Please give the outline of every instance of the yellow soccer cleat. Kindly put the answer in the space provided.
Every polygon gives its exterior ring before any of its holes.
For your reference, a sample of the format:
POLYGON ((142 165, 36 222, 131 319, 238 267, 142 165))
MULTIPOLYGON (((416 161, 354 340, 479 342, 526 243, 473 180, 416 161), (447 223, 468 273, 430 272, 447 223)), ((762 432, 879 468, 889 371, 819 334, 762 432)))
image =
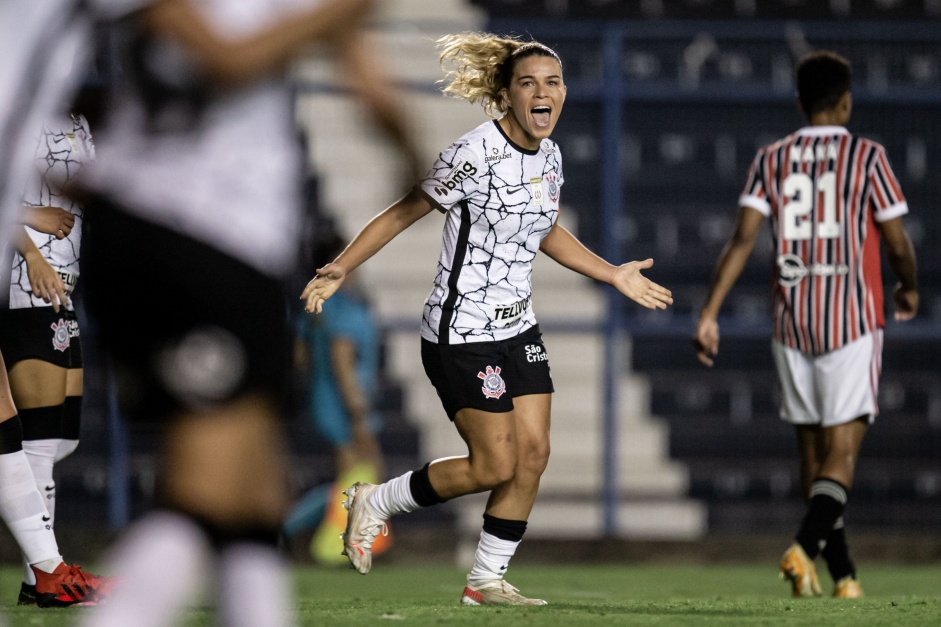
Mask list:
POLYGON ((838 598, 844 598, 849 599, 862 598, 864 595, 861 585, 856 579, 850 576, 846 576, 837 581, 834 588, 833 597, 838 598))
MULTIPOLYGON (((356 482, 374 484, 378 481, 378 475, 372 464, 358 463, 340 476, 331 488, 327 509, 321 525, 311 539, 310 554, 317 563, 324 565, 344 565, 349 563, 344 550, 343 536, 347 522, 347 512, 343 505, 342 492, 343 486, 349 486, 356 482)), ((391 535, 378 534, 372 544, 371 552, 374 557, 381 554, 391 547, 391 535)))
POLYGON ((779 576, 790 581, 792 585, 792 592, 794 598, 820 596, 822 592, 813 563, 799 544, 795 543, 788 548, 781 559, 779 576))

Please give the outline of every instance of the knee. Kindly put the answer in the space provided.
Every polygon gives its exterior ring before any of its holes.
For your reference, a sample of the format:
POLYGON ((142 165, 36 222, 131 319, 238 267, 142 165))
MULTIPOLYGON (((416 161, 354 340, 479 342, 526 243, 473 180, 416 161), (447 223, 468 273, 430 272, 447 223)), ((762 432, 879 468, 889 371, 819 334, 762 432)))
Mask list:
POLYGON ((474 464, 474 475, 479 487, 484 490, 490 490, 495 488, 512 480, 517 472, 518 459, 515 455, 505 454, 506 455, 495 456, 483 461, 484 463, 474 464))
POLYGON ((541 477, 547 468, 550 454, 550 445, 547 438, 545 441, 535 442, 527 446, 524 450, 520 458, 518 472, 524 472, 528 475, 537 477, 541 477))

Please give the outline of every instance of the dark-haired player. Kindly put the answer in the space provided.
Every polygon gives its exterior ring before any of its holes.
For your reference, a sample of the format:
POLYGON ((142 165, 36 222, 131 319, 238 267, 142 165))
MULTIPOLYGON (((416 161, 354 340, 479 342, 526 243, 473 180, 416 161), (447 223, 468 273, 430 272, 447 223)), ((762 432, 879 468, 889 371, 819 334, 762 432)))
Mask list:
POLYGON ((835 597, 851 598, 863 596, 847 547, 843 517, 863 436, 878 412, 877 397, 882 355, 883 299, 879 251, 880 238, 885 242, 889 263, 899 282, 894 291, 895 321, 909 320, 918 312, 915 252, 901 220, 909 209, 882 145, 846 131, 852 108, 849 63, 837 54, 821 50, 798 62, 796 76, 800 107, 810 125, 758 151, 739 202, 740 211, 736 230, 718 263, 694 341, 701 362, 711 366, 719 344, 718 314, 724 299, 743 269, 764 218, 770 216, 775 248, 772 349, 782 393, 781 418, 795 426, 800 450, 802 486, 809 503, 803 522, 780 563, 781 575, 791 582, 794 597, 821 595, 813 559, 822 554, 833 579, 835 597))

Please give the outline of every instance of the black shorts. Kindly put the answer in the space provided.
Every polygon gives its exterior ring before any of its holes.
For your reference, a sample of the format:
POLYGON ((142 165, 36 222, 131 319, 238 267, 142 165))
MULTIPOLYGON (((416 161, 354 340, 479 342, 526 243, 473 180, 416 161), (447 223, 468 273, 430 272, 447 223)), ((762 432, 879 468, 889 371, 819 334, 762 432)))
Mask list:
POLYGON ((460 409, 471 408, 494 413, 502 413, 514 410, 513 398, 533 394, 550 394, 554 392, 546 349, 538 325, 514 337, 504 341, 443 345, 422 339, 421 352, 424 369, 435 388, 448 416, 451 421, 460 409))
POLYGON ((0 350, 8 370, 19 361, 31 359, 41 360, 66 369, 78 369, 83 367, 78 322, 74 312, 61 308, 58 314, 50 306, 0 310, 0 350))
POLYGON ((130 215, 110 203, 96 199, 86 203, 83 230, 83 276, 87 312, 96 322, 103 348, 114 359, 122 408, 129 419, 152 420, 179 413, 210 409, 247 393, 264 393, 277 403, 283 402, 289 364, 286 295, 282 283, 204 243, 130 215))

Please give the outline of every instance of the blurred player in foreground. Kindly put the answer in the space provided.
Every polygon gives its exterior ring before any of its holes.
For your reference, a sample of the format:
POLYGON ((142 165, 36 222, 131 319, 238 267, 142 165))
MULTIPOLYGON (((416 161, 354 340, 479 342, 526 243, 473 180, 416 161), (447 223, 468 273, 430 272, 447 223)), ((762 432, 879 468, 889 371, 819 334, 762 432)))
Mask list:
POLYGON ((809 504, 803 522, 780 564, 781 575, 791 583, 794 597, 821 595, 813 559, 822 554, 834 582, 833 596, 847 598, 863 596, 848 549, 843 518, 863 437, 878 412, 877 399, 881 363, 884 314, 879 242, 885 241, 889 263, 899 282, 894 291, 895 321, 909 321, 917 312, 919 298, 914 249, 901 220, 909 209, 882 145, 846 131, 852 109, 850 63, 834 53, 824 51, 809 55, 796 65, 799 106, 810 124, 757 152, 739 201, 740 209, 736 231, 719 260, 694 340, 699 360, 710 367, 719 347, 718 313, 725 298, 739 276, 754 245, 762 220, 770 216, 775 250, 772 350, 782 394, 781 418, 795 426, 800 452, 802 486, 809 504))
POLYGON ((221 625, 276 627, 293 623, 290 579, 275 545, 289 499, 281 424, 288 344, 283 282, 295 265, 301 208, 300 189, 304 166, 294 122, 293 97, 284 75, 289 62, 308 44, 321 41, 337 58, 347 80, 397 142, 408 164, 417 161, 386 80, 373 80, 375 57, 365 50, 360 28, 373 6, 368 0, 285 1, 251 0, 130 0, 119 5, 101 0, 102 11, 114 8, 111 41, 120 44, 114 56, 128 64, 114 81, 111 108, 96 140, 97 161, 86 179, 86 266, 88 309, 101 328, 100 338, 116 367, 119 393, 125 417, 159 425, 156 510, 135 525, 114 553, 112 570, 124 578, 107 605, 86 616, 83 625, 141 626, 173 624, 194 593, 208 586, 221 625), (138 294, 145 304, 128 309, 130 294, 138 294))
POLYGON ((424 181, 405 197, 372 219, 338 258, 320 270, 303 292, 308 311, 318 311, 340 286, 346 275, 379 251, 390 240, 434 209, 445 215, 442 248, 433 289, 425 304, 421 327, 422 362, 427 375, 436 389, 448 416, 467 445, 468 454, 438 460, 379 485, 356 483, 347 490, 349 511, 344 547, 353 567, 365 575, 371 568, 373 543, 391 516, 473 493, 489 492, 480 541, 461 601, 464 605, 499 604, 546 605, 544 600, 527 598, 503 579, 506 569, 522 538, 548 458, 552 385, 548 357, 531 302, 531 263, 540 250, 565 267, 611 285, 636 302, 650 309, 664 309, 673 301, 669 291, 645 278, 640 272, 652 266, 652 260, 614 266, 587 250, 572 234, 556 223, 563 176, 559 147, 549 139, 561 113, 566 93, 559 56, 543 44, 485 34, 445 36, 440 42, 442 64, 453 63, 446 92, 503 115, 465 134, 442 152, 424 181))

